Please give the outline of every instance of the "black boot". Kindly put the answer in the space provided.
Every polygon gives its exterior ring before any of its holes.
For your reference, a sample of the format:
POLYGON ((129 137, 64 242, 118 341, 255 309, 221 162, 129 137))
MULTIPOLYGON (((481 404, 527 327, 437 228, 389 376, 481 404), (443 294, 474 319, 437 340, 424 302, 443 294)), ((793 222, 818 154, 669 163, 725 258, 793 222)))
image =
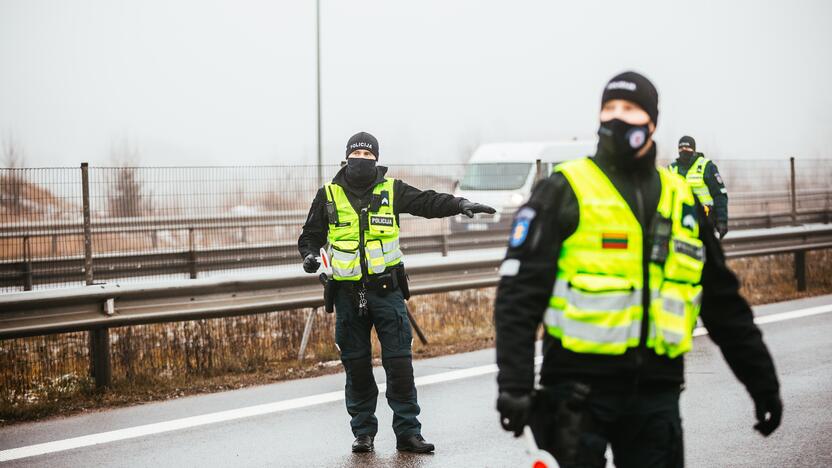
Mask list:
POLYGON ((397 437, 397 451, 420 453, 426 453, 433 452, 435 449, 434 445, 426 442, 424 438, 419 434, 397 437))
POLYGON ((374 444, 373 446, 374 437, 370 435, 359 435, 355 440, 352 445, 352 452, 361 453, 370 452, 374 452, 374 444))

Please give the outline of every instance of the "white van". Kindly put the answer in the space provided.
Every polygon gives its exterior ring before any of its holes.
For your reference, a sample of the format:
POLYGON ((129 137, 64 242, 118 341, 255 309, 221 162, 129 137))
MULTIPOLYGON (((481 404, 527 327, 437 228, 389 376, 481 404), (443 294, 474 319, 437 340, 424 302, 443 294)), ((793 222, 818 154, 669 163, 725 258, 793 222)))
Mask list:
POLYGON ((539 142, 493 143, 480 145, 474 152, 466 166, 464 175, 457 185, 454 195, 494 207, 497 211, 495 215, 479 214, 472 219, 462 215, 451 218, 451 232, 482 231, 501 228, 508 229, 515 211, 528 197, 535 180, 537 170, 536 161, 541 160, 543 176, 548 176, 553 166, 557 163, 594 154, 596 147, 596 140, 572 140, 557 142, 539 142))

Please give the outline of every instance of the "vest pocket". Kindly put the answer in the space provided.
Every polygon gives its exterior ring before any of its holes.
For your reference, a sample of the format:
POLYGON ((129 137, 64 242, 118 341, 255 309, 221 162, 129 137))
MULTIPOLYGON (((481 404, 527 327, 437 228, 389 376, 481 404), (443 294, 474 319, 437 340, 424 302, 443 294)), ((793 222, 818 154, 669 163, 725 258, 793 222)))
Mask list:
POLYGON ((668 257, 665 262, 663 273, 663 277, 668 280, 683 283, 696 284, 700 282, 704 263, 704 247, 701 240, 694 238, 688 238, 682 239, 677 237, 673 237, 670 245, 668 257))
POLYGON ((375 214, 371 213, 369 216, 369 233, 374 236, 383 236, 395 234, 395 219, 394 215, 382 214, 375 214))
POLYGON ((654 324, 654 347, 657 354, 664 355, 673 358, 686 352, 692 348, 692 331, 699 313, 701 298, 702 286, 698 285, 668 281, 664 281, 661 286, 658 299, 651 302, 651 319, 654 324))
POLYGON ((359 279, 361 275, 361 268, 357 241, 340 241, 330 246, 330 258, 335 279, 344 279, 348 280, 355 279, 359 279))
POLYGON ((384 272, 386 267, 383 252, 382 241, 377 239, 367 240, 365 244, 365 253, 366 251, 368 269, 371 274, 380 274, 384 272))

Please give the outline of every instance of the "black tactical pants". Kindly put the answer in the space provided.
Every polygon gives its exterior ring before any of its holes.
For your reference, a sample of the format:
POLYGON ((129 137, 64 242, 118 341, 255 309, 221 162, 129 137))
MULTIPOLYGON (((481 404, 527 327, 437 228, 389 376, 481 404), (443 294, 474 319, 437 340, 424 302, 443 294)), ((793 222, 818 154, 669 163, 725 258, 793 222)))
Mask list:
POLYGON ((615 467, 620 468, 675 468, 684 466, 683 442, 679 404, 680 389, 649 393, 595 394, 587 386, 572 382, 547 387, 538 397, 531 425, 539 446, 553 454, 563 468, 602 468, 606 466, 605 453, 608 443, 612 449, 615 467))
POLYGON ((393 411, 393 429, 397 436, 420 434, 421 426, 417 418, 420 412, 413 374, 411 349, 412 334, 402 294, 399 290, 382 295, 372 291, 367 292, 369 314, 360 317, 349 287, 339 287, 335 297, 336 321, 336 341, 341 353, 341 358, 346 374, 345 399, 347 410, 351 417, 351 426, 354 436, 377 434, 378 421, 374 414, 376 409, 378 390, 372 371, 371 340, 371 328, 375 327, 381 345, 382 363, 386 373, 387 382, 386 397, 389 405, 393 411))

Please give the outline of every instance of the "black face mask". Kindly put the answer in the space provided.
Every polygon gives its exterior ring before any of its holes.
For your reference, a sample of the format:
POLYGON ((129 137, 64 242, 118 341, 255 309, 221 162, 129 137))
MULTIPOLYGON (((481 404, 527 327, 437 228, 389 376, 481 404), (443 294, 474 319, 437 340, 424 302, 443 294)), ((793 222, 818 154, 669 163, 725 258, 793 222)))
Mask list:
POLYGON ((637 161, 636 154, 645 147, 651 134, 647 125, 632 125, 618 119, 614 119, 609 121, 601 123, 598 133, 599 137, 599 148, 608 155, 614 158, 616 164, 623 169, 633 168, 637 161))
POLYGON ((375 180, 377 175, 376 162, 374 159, 355 158, 349 158, 347 161, 347 166, 345 175, 349 183, 358 188, 363 188, 368 186, 375 180))

